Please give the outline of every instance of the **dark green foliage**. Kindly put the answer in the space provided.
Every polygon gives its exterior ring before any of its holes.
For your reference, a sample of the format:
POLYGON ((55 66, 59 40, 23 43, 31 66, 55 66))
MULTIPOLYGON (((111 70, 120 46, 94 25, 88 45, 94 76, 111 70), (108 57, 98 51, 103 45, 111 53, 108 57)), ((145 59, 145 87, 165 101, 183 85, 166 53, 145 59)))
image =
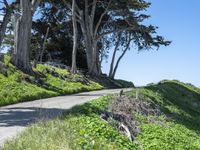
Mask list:
POLYGON ((135 87, 133 83, 128 81, 122 80, 115 80, 116 83, 120 85, 121 85, 121 87, 131 88, 135 87))
MULTIPOLYGON (((73 39, 73 28, 72 24, 71 17, 67 16, 70 14, 70 10, 66 8, 62 1, 58 2, 53 0, 50 1, 48 0, 43 2, 40 7, 40 13, 41 17, 34 21, 33 24, 33 29, 34 31, 32 43, 33 48, 38 42, 40 47, 41 47, 44 39, 41 37, 44 37, 46 33, 48 26, 50 30, 49 33, 48 39, 46 44, 46 48, 44 53, 43 60, 44 62, 49 60, 50 59, 49 54, 51 57, 51 59, 58 61, 58 60, 63 63, 69 66, 71 66, 72 59, 73 39), (36 40, 36 42, 34 42, 34 37, 36 40)), ((86 55, 84 49, 83 42, 82 44, 81 34, 79 34, 78 39, 79 45, 78 43, 77 64, 78 68, 87 69, 86 55)), ((39 52, 38 50, 38 46, 36 46, 36 47, 33 51, 33 58, 36 58, 39 52)))

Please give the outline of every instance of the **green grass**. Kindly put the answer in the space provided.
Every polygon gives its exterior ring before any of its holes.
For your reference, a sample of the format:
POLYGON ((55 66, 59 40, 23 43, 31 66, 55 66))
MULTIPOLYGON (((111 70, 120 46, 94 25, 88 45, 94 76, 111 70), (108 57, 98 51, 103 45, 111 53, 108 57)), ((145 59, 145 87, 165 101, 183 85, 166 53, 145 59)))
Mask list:
POLYGON ((5 146, 3 150, 12 150, 13 148, 16 150, 26 149, 35 150, 53 150, 70 149, 77 150, 81 149, 104 150, 111 150, 132 149, 136 149, 136 146, 131 142, 124 136, 119 133, 112 127, 98 117, 99 112, 104 110, 109 103, 111 96, 101 98, 89 103, 87 103, 81 106, 77 106, 68 111, 62 118, 51 121, 44 123, 40 123, 32 126, 25 131, 26 132, 17 138, 19 139, 8 142, 5 146))
POLYGON ((176 122, 184 125, 189 128, 198 132, 200 132, 200 90, 197 88, 190 85, 186 84, 176 81, 163 81, 156 85, 150 86, 145 88, 142 92, 144 96, 149 98, 155 103, 160 106, 160 107, 163 112, 164 113, 171 118, 176 122))
POLYGON ((44 98, 52 97, 61 95, 65 95, 75 93, 86 91, 98 90, 103 89, 103 86, 95 82, 80 75, 74 75, 70 74, 67 70, 57 68, 49 66, 39 65, 37 67, 34 71, 40 74, 40 79, 38 84, 37 80, 38 82, 38 77, 28 76, 30 75, 25 74, 9 63, 9 57, 6 57, 5 61, 5 65, 7 69, 8 70, 4 71, 0 70, 0 106, 2 106, 21 102, 39 99, 44 98), (48 72, 53 72, 53 75, 52 73, 48 72))
MULTIPOLYGON (((137 120, 141 131, 136 137, 135 142, 131 142, 114 128, 100 118, 100 113, 108 108, 113 96, 109 96, 98 99, 80 106, 76 106, 67 112, 60 118, 50 121, 42 122, 31 126, 21 135, 16 139, 11 140, 5 145, 4 150, 13 150, 11 149, 19 150, 23 149, 38 150, 57 150, 68 149, 77 150, 81 149, 94 150, 121 150, 125 149, 130 150, 138 149, 151 150, 200 150, 200 104, 200 90, 197 88, 189 84, 185 84, 177 81, 163 81, 158 84, 154 84, 140 89, 140 97, 145 100, 153 103, 160 107, 162 114, 159 116, 147 116, 139 114, 133 114, 137 120)), ((135 90, 128 95, 135 97, 135 90)))
MULTIPOLYGON (((145 100, 150 101, 159 106, 162 112, 162 116, 160 118, 154 116, 155 124, 148 120, 152 120, 151 115, 150 117, 140 116, 138 117, 140 121, 141 134, 138 135, 137 140, 140 141, 141 146, 146 150, 157 150, 161 149, 166 150, 200 150, 200 90, 197 88, 189 84, 185 84, 178 81, 167 81, 162 81, 157 84, 148 86, 140 90, 141 95, 145 100)), ((134 92, 132 92, 131 96, 135 96, 134 92)))
POLYGON ((133 88, 134 86, 135 85, 131 82, 123 80, 117 79, 119 80, 115 80, 115 83, 120 85, 122 87, 133 88))

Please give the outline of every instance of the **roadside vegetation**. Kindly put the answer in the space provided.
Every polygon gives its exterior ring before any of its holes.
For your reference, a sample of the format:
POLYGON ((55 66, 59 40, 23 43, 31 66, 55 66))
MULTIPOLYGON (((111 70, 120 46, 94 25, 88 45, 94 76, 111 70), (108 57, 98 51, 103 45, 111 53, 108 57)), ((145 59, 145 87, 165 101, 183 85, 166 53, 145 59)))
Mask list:
POLYGON ((5 55, 5 64, 1 63, 0 72, 0 106, 2 106, 27 101, 35 100, 63 95, 89 91, 99 90, 107 88, 111 88, 134 87, 133 83, 127 81, 121 80, 115 80, 106 78, 95 79, 83 74, 71 74, 69 70, 51 66, 43 64, 38 64, 36 68, 34 68, 35 75, 33 76, 24 73, 18 69, 10 63, 10 57, 5 55))
POLYGON ((27 149, 36 150, 75 149, 92 149, 97 150, 101 149, 110 150, 123 149, 132 150, 136 149, 153 150, 196 150, 200 149, 200 89, 189 84, 185 84, 177 81, 163 81, 157 84, 152 84, 146 87, 139 89, 139 99, 135 98, 136 89, 131 92, 124 95, 110 95, 73 108, 67 112, 62 117, 49 121, 42 121, 30 127, 21 135, 17 138, 10 141, 5 145, 4 150, 14 150, 27 149))
POLYGON ((39 75, 35 76, 31 76, 24 73, 17 69, 13 65, 9 63, 9 57, 6 57, 6 61, 4 67, 1 68, 0 73, 0 106, 27 101, 34 100, 62 95, 70 94, 75 93, 86 91, 99 90, 104 88, 103 86, 82 75, 74 75, 70 74, 70 72, 64 69, 61 69, 50 66, 41 65, 39 64, 35 70, 35 72, 39 75))

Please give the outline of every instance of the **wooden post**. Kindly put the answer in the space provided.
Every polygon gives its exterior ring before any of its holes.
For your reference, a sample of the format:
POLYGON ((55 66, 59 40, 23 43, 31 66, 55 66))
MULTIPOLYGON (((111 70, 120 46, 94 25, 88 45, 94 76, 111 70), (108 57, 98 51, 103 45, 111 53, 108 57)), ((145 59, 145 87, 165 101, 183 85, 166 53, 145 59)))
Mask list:
POLYGON ((136 89, 136 98, 138 101, 139 97, 139 89, 136 89))

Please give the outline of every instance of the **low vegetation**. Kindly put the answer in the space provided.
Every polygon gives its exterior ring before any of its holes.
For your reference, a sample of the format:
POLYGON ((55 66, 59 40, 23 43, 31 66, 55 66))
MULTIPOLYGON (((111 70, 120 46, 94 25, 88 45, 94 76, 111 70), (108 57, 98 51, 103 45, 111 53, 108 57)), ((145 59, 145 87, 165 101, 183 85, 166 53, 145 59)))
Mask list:
POLYGON ((75 107, 68 112, 60 119, 55 120, 49 122, 41 123, 34 125, 27 130, 18 139, 8 143, 4 148, 6 150, 13 149, 18 150, 22 149, 43 150, 70 149, 77 149, 75 150, 84 149, 123 149, 124 146, 127 149, 131 149, 135 147, 126 137, 117 132, 113 127, 108 125, 105 121, 101 120, 98 115, 100 111, 104 111, 107 106, 111 97, 107 97, 101 98, 92 102, 84 104, 85 105, 75 107))
POLYGON ((103 86, 82 75, 74 75, 70 74, 70 72, 64 69, 54 68, 56 67, 42 65, 38 65, 35 71, 37 74, 36 76, 32 76, 25 74, 9 63, 9 57, 6 57, 5 64, 4 63, 2 68, 1 66, 0 73, 0 106, 26 101, 34 100, 44 98, 52 97, 56 96, 69 94, 86 91, 99 90, 104 88, 103 86))
POLYGON ((21 135, 16 139, 11 140, 5 145, 4 150, 11 150, 14 148, 15 150, 26 149, 40 150, 71 149, 108 149, 106 150, 115 149, 128 149, 161 150, 196 150, 200 149, 200 91, 199 89, 191 85, 182 83, 177 81, 163 81, 158 84, 153 84, 140 89, 139 99, 135 99, 136 90, 121 96, 107 96, 93 101, 80 106, 76 106, 67 112, 60 118, 50 121, 42 122, 34 125, 29 128, 21 135), (133 139, 128 138, 126 132, 118 127, 119 123, 122 123, 128 127, 128 123, 123 121, 120 117, 116 118, 115 115, 129 117, 132 112, 132 117, 131 121, 135 122, 137 128, 137 132, 134 132, 133 139), (114 113, 106 120, 104 114, 114 113), (129 107, 129 105, 135 105, 135 107, 129 107), (120 104, 124 102, 124 106, 120 104))
POLYGON ((31 76, 24 73, 18 69, 9 62, 10 58, 11 57, 5 56, 5 64, 1 63, 0 70, 0 106, 2 106, 21 102, 34 100, 70 94, 89 91, 100 90, 106 88, 134 87, 133 83, 121 80, 113 80, 106 77, 99 78, 95 79, 83 74, 71 74, 67 69, 63 69, 47 65, 38 64, 36 68, 34 68, 35 75, 31 76))

